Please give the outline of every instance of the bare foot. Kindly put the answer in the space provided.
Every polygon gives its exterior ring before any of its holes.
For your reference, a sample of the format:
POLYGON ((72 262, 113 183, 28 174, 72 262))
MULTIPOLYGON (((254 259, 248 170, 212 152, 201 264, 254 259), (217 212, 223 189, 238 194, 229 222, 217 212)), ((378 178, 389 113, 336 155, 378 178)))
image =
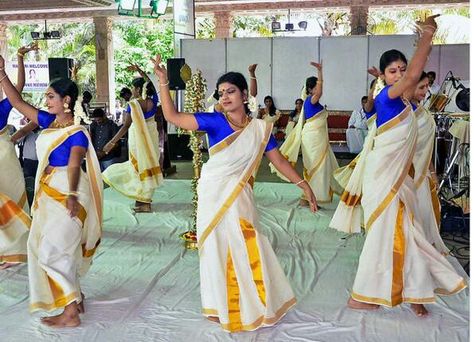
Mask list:
POLYGON ((78 305, 78 313, 80 314, 84 314, 85 312, 85 308, 84 303, 85 297, 83 293, 81 291, 81 295, 82 299, 80 303, 78 305))
POLYGON ((218 317, 212 316, 207 316, 207 319, 211 321, 216 323, 220 323, 220 321, 218 317))
POLYGON ((151 203, 147 203, 136 201, 135 206, 133 209, 136 213, 150 213, 151 211, 151 203))
POLYGON ((419 317, 424 317, 428 315, 429 314, 424 305, 420 304, 413 304, 412 302, 411 307, 411 308, 415 314, 419 317))
POLYGON ((53 328, 74 327, 79 326, 81 322, 79 316, 78 305, 75 301, 65 307, 64 311, 60 314, 55 316, 41 318, 41 323, 53 328))
POLYGON ((19 264, 15 263, 10 263, 7 262, 0 264, 0 270, 4 270, 17 265, 19 264))
POLYGON ((375 310, 379 308, 380 306, 376 304, 365 303, 354 300, 352 297, 350 297, 347 303, 348 307, 352 309, 361 310, 375 310))

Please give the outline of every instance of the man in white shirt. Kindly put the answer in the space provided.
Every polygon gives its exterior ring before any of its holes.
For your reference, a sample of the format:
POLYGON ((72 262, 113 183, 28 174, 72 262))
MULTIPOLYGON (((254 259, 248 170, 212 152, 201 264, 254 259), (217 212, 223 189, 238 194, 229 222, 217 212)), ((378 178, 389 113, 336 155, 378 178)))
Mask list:
POLYGON ((361 108, 353 111, 349 120, 348 124, 348 128, 346 131, 346 137, 347 143, 350 153, 358 153, 362 150, 365 137, 366 137, 368 130, 366 114, 363 108, 368 99, 366 95, 361 98, 361 108))

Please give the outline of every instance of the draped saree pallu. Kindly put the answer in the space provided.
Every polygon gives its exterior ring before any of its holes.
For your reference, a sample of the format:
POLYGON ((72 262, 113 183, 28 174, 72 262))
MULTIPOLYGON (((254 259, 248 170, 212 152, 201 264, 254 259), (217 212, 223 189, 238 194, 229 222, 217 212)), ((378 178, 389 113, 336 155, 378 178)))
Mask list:
POLYGON ((147 203, 151 203, 153 194, 155 190, 163 181, 163 176, 160 168, 159 159, 159 138, 156 123, 153 117, 145 119, 141 108, 137 100, 130 101, 132 123, 129 130, 128 144, 129 148, 129 160, 125 162, 111 165, 102 174, 104 181, 113 188, 124 195, 137 201, 147 203))
MULTIPOLYGON (((281 154, 293 165, 296 164, 300 148, 303 156, 304 178, 308 183, 316 197, 318 203, 328 203, 332 201, 333 193, 340 193, 340 188, 333 178, 333 172, 338 168, 338 164, 329 142, 327 122, 328 112, 323 110, 305 121, 304 109, 302 109, 298 122, 285 140, 280 149, 281 154)), ((271 171, 276 174, 281 178, 287 181, 287 178, 280 173, 270 164, 271 171)))
POLYGON ((330 227, 345 233, 359 233, 363 224, 363 212, 361 207, 362 189, 362 182, 368 153, 372 150, 377 128, 375 123, 376 117, 375 113, 368 121, 368 133, 362 151, 347 166, 337 169, 334 173, 334 178, 344 190, 340 198, 340 200, 329 226, 330 227))
POLYGON ((211 148, 209 161, 203 166, 198 186, 198 206, 197 227, 198 243, 200 254, 200 274, 202 307, 204 316, 218 317, 223 329, 232 332, 247 330, 254 330, 262 326, 273 325, 296 303, 296 299, 267 238, 258 231, 258 218, 253 197, 253 181, 270 135, 272 124, 254 118, 245 129, 235 132, 211 148))
POLYGON ((440 203, 437 194, 437 190, 434 181, 432 180, 429 167, 431 162, 435 138, 435 133, 436 125, 432 116, 423 106, 419 106, 415 112, 418 129, 418 133, 416 146, 416 150, 413 162, 415 170, 415 175, 414 179, 416 188, 417 201, 418 207, 418 216, 421 223, 422 233, 428 242, 435 246, 437 250, 444 254, 449 253, 449 249, 445 245, 440 235, 439 229, 440 227, 440 203))
POLYGON ((392 307, 404 302, 413 303, 434 303, 436 294, 448 295, 456 293, 467 287, 464 279, 458 275, 448 260, 429 243, 420 232, 419 223, 416 213, 416 198, 414 177, 413 158, 415 153, 417 136, 417 125, 410 104, 400 114, 378 128, 373 148, 367 157, 363 186, 362 203, 367 234, 364 246, 360 256, 358 268, 353 287, 352 298, 361 302, 377 304, 392 307))
POLYGON ((8 133, 8 127, 4 127, 0 132, 0 238, 0 264, 7 262, 10 263, 17 263, 26 262, 26 254, 27 256, 26 244, 28 237, 28 233, 31 221, 28 215, 29 209, 25 188, 25 183, 22 170, 12 142, 8 133))
POLYGON ((65 128, 43 130, 37 140, 37 150, 39 165, 36 177, 34 205, 32 209, 33 217, 30 235, 28 241, 28 268, 30 288, 30 311, 45 310, 49 311, 65 307, 74 301, 78 303, 82 301, 79 280, 79 276, 83 276, 87 272, 96 249, 100 242, 102 218, 102 191, 103 185, 101 177, 99 164, 86 129, 81 126, 76 125, 65 128), (89 140, 89 145, 86 155, 86 172, 81 171, 78 189, 78 201, 80 205, 79 214, 75 217, 70 217, 66 205, 67 195, 69 191, 67 166, 53 168, 49 174, 45 172, 51 152, 71 135, 80 131, 84 132, 89 140))

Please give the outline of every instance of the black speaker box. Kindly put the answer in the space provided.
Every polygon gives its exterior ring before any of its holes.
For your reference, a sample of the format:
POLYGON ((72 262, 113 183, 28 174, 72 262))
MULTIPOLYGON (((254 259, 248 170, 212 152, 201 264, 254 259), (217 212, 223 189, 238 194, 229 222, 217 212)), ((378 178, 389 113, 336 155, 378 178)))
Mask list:
POLYGON ((186 87, 185 83, 182 79, 180 75, 180 71, 182 67, 185 63, 185 59, 183 58, 171 58, 167 60, 167 69, 169 84, 169 89, 172 90, 184 90, 186 87))
POLYGON ((178 134, 168 134, 169 158, 172 160, 192 160, 193 154, 191 150, 188 146, 189 142, 189 135, 185 134, 181 134, 178 138, 178 134))
POLYGON ((50 58, 48 59, 49 71, 49 77, 50 81, 51 81, 58 78, 68 78, 68 80, 71 76, 71 70, 73 67, 74 63, 73 59, 67 58, 50 58))

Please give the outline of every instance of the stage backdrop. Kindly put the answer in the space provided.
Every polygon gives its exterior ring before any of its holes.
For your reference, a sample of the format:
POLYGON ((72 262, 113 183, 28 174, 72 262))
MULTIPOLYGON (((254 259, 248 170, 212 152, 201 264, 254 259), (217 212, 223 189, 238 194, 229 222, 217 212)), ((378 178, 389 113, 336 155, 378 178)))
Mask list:
MULTIPOLYGON (((181 55, 192 69, 200 68, 208 82, 208 96, 213 92, 217 78, 223 73, 229 71, 240 71, 248 78, 247 68, 249 64, 258 63, 257 73, 258 83, 258 101, 263 106, 263 98, 267 95, 273 96, 277 107, 281 109, 293 109, 295 99, 299 97, 306 77, 316 75, 315 69, 308 62, 323 60, 324 68, 324 92, 321 102, 331 110, 352 110, 360 106, 360 98, 366 94, 372 77, 366 74, 367 68, 373 65, 378 67, 380 54, 389 49, 398 49, 405 53, 408 59, 412 57, 415 47, 415 35, 388 35, 383 36, 317 37, 234 38, 210 40, 181 40, 181 55)), ((434 45, 426 70, 435 70, 441 83, 448 70, 452 70, 454 74, 462 79, 469 79, 469 44, 458 44, 456 45, 434 45)))

